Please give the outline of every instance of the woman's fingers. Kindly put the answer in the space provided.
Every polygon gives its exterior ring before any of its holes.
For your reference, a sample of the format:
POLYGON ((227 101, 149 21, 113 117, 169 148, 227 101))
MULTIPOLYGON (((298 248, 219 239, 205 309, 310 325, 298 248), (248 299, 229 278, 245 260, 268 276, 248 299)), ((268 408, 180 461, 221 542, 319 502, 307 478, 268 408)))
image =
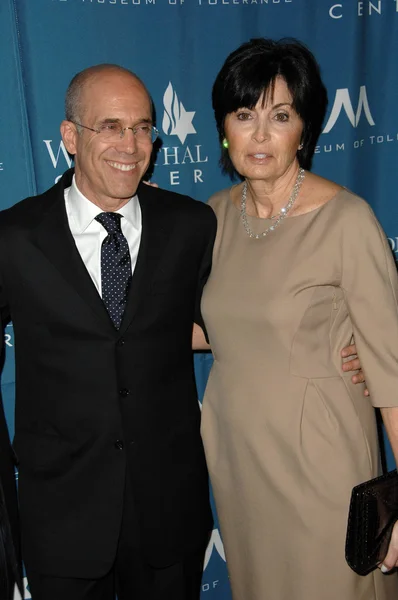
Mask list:
POLYGON ((343 349, 341 352, 341 356, 344 358, 358 354, 357 353, 356 344, 355 346, 355 343, 344 348, 343 349))
POLYGON ((392 535, 387 555, 383 561, 379 566, 379 567, 384 574, 388 572, 395 567, 398 566, 398 520, 394 526, 392 535))

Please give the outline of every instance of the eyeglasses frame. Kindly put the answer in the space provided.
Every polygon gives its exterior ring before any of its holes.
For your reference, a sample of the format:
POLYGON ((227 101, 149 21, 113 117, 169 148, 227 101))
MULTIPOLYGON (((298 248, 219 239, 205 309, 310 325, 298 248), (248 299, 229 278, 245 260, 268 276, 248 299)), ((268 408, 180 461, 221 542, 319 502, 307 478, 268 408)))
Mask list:
MULTIPOLYGON (((71 122, 77 126, 82 127, 86 129, 94 132, 98 134, 101 134, 101 130, 95 129, 74 121, 69 121, 71 122)), ((125 127, 121 129, 120 135, 120 139, 123 139, 125 135, 125 131, 129 129, 132 131, 135 138, 136 139, 135 127, 125 127)), ((159 130, 153 125, 151 125, 152 133, 155 137, 151 142, 151 144, 155 142, 159 135, 159 130)))

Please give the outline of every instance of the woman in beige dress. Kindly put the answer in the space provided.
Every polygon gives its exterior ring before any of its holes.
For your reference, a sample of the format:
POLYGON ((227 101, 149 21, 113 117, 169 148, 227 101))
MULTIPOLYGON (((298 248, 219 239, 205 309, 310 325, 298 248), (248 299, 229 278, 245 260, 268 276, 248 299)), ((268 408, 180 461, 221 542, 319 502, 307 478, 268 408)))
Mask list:
MULTIPOLYGON (((374 408, 379 406, 394 454, 398 459, 398 287, 396 270, 385 236, 369 205, 351 192, 308 171, 328 100, 313 55, 298 42, 249 41, 229 56, 213 87, 213 104, 222 147, 222 167, 231 174, 238 174, 242 182, 211 197, 210 202, 218 218, 218 232, 213 255, 213 266, 202 300, 202 310, 214 360, 203 404, 202 431, 225 549, 234 600, 397 600, 398 576, 382 574, 398 564, 398 532, 394 530, 389 552, 380 568, 363 578, 353 573, 345 562, 345 537, 349 504, 352 487, 381 473, 374 408), (340 367, 340 351, 354 336, 370 393, 370 399, 363 398, 362 386, 355 386, 340 367)), ((196 330, 196 345, 202 332, 196 330)))

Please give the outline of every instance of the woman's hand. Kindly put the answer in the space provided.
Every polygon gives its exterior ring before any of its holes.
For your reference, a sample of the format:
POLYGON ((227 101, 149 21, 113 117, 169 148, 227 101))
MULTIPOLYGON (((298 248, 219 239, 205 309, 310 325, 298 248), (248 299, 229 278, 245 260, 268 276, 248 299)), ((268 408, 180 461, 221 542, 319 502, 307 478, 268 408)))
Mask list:
MULTIPOLYGON (((342 368, 344 372, 355 371, 359 371, 353 375, 352 375, 351 379, 354 384, 362 383, 365 382, 365 377, 361 367, 359 357, 358 359, 356 345, 352 344, 344 348, 341 352, 342 358, 354 357, 348 361, 343 363, 342 368)), ((365 396, 369 396, 369 392, 367 388, 365 388, 364 393, 365 396)))
POLYGON ((395 567, 398 567, 398 520, 394 526, 391 539, 389 546, 388 552, 385 558, 379 567, 384 574, 388 572, 395 567))

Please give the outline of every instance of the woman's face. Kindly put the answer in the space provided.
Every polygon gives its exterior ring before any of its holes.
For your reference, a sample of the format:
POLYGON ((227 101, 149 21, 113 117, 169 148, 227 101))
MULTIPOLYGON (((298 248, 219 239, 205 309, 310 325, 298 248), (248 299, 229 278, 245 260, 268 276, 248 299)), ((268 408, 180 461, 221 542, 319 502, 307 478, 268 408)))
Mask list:
POLYGON ((274 181, 281 177, 295 164, 297 152, 303 130, 303 123, 301 119, 292 107, 292 97, 283 78, 278 77, 275 82, 273 98, 267 97, 264 107, 262 96, 253 109, 239 108, 236 112, 230 113, 226 116, 224 126, 226 138, 229 144, 229 153, 232 163, 239 174, 250 180, 265 180, 274 181))

